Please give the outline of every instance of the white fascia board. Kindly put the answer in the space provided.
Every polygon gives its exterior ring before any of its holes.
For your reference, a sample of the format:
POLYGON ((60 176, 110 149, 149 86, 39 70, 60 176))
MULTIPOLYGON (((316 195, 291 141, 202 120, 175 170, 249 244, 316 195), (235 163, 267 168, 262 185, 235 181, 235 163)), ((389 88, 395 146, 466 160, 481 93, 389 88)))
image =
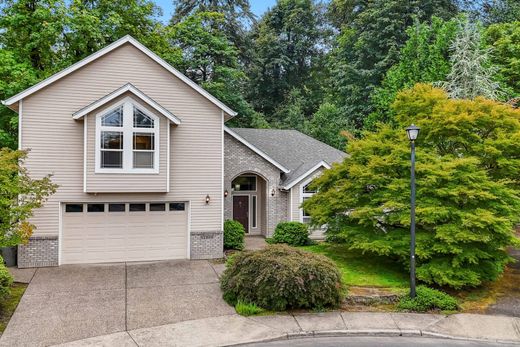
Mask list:
POLYGON ((181 124, 181 120, 158 103, 149 97, 134 86, 132 84, 128 83, 107 95, 97 100, 83 108, 77 111, 72 115, 74 119, 79 119, 83 117, 97 108, 102 106, 127 92, 129 92, 133 94, 142 100, 148 105, 167 118, 173 123, 177 125, 181 124))
POLYGON ((169 64, 142 44, 129 35, 127 35, 65 69, 55 74, 27 89, 3 101, 2 104, 9 106, 26 97, 64 77, 121 46, 127 43, 131 44, 167 70, 178 78, 184 82, 232 117, 238 114, 223 103, 169 64))
POLYGON ((250 149, 266 160, 273 165, 285 173, 289 173, 291 171, 282 165, 270 157, 264 152, 257 148, 257 147, 250 143, 238 134, 226 126, 224 126, 224 131, 230 135, 250 149))
POLYGON ((287 190, 289 190, 294 186, 304 179, 309 175, 316 170, 321 167, 328 169, 332 168, 329 164, 324 161, 321 161, 306 172, 297 178, 293 180, 283 187, 282 189, 287 190))

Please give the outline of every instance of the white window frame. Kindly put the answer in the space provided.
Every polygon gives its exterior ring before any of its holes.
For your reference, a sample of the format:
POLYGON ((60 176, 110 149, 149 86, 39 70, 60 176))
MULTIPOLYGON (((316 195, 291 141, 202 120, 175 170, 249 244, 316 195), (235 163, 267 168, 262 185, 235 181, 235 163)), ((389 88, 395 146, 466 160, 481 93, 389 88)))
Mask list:
MULTIPOLYGON (((316 178, 312 177, 302 182, 299 187, 300 205, 300 207, 305 198, 309 198, 316 194, 315 192, 313 193, 304 192, 304 187, 310 183, 316 178)), ((308 221, 305 221, 304 218, 310 218, 303 215, 303 208, 299 207, 299 216, 300 222, 304 223, 308 223, 308 221)))
POLYGON ((96 114, 96 129, 95 152, 95 173, 136 174, 158 174, 160 165, 159 161, 160 155, 160 121, 159 117, 150 112, 148 109, 131 97, 127 97, 96 114), (114 131, 123 133, 123 168, 101 168, 101 131, 114 131), (154 168, 133 168, 133 139, 134 133, 147 133, 154 134, 154 154, 153 158, 154 164, 154 168), (101 126, 102 116, 123 105, 123 126, 119 127, 101 126), (134 121, 133 110, 134 106, 154 120, 154 128, 134 128, 134 121))
POLYGON ((257 229, 258 227, 258 198, 256 194, 250 196, 251 214, 251 228, 253 229, 257 229), (253 203, 254 200, 254 205, 253 203))

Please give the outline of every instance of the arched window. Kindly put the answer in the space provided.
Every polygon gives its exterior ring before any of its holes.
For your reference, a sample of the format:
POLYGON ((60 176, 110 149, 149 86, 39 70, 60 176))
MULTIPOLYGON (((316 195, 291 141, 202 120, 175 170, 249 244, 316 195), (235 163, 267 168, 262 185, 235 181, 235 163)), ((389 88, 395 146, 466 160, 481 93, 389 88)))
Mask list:
POLYGON ((159 166, 159 118, 151 113, 144 107, 130 98, 126 98, 109 109, 98 114, 96 120, 96 172, 122 172, 145 173, 157 173, 159 166))

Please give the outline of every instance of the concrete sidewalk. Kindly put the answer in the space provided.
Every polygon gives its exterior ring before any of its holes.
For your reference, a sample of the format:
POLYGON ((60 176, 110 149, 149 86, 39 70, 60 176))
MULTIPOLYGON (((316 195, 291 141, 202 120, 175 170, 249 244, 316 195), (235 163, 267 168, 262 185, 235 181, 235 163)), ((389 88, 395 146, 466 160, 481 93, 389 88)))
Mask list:
POLYGON ((382 335, 387 336, 430 336, 457 339, 476 340, 507 344, 520 344, 520 318, 510 317, 467 314, 457 314, 448 316, 427 314, 396 313, 335 312, 288 315, 284 314, 268 316, 246 317, 231 315, 187 321, 154 327, 131 330, 58 345, 62 347, 110 346, 225 346, 280 339, 298 338, 308 336, 382 335))

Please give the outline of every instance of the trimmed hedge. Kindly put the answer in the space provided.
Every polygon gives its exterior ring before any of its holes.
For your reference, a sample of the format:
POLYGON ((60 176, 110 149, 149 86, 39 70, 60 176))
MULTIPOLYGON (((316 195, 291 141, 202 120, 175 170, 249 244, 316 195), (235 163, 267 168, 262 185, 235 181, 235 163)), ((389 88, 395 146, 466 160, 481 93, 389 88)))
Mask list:
POLYGON ((244 247, 244 239, 245 231, 243 226, 240 222, 233 220, 226 220, 224 223, 224 249, 231 249, 242 250, 244 247))
POLYGON ((10 294, 10 288, 13 282, 13 278, 9 272, 6 266, 4 264, 3 259, 0 255, 0 300, 3 300, 7 298, 10 294))
POLYGON ((324 256, 308 252, 285 245, 268 245, 265 249, 256 251, 245 251, 234 255, 223 274, 221 281, 221 287, 224 293, 224 298, 229 304, 235 306, 239 301, 254 304, 264 309, 279 311, 291 308, 321 308, 338 306, 346 293, 341 281, 341 274, 334 262, 324 256))
POLYGON ((455 298, 441 291, 423 286, 418 286, 416 289, 416 296, 413 300, 408 296, 402 297, 398 305, 398 309, 417 312, 424 312, 432 310, 454 311, 458 309, 458 304, 455 298))
POLYGON ((292 246, 301 246, 306 245, 310 243, 308 226, 306 224, 299 222, 280 222, 276 227, 273 236, 270 240, 270 243, 285 243, 292 246))

